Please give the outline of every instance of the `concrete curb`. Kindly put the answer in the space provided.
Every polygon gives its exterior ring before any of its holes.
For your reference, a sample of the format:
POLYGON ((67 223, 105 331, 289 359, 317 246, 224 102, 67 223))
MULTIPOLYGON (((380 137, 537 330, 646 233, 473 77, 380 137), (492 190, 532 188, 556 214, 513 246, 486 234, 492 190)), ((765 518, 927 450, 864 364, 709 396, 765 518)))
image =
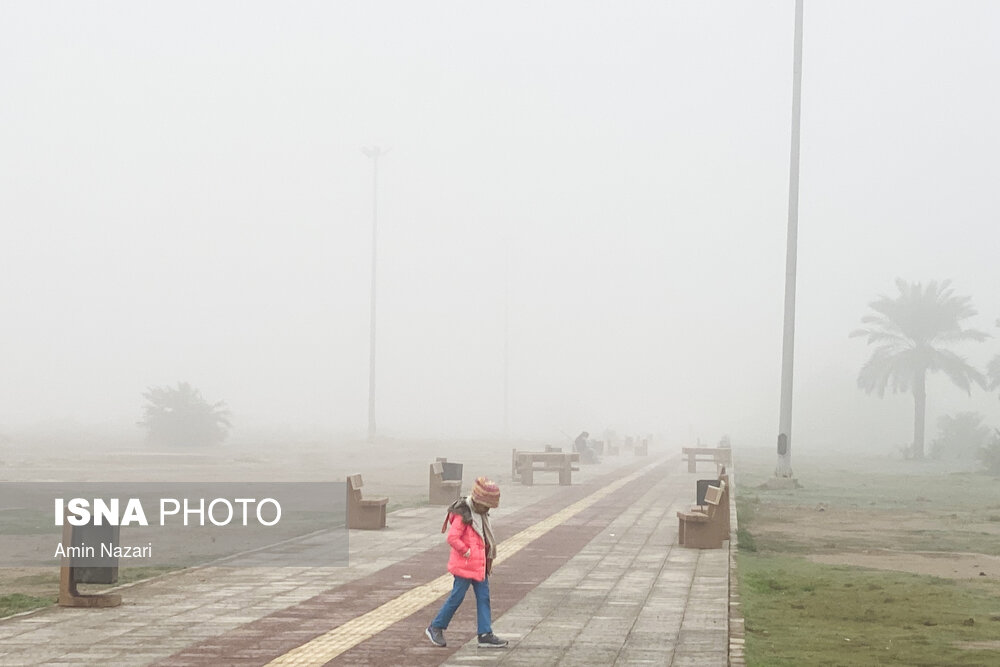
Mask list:
POLYGON ((731 487, 730 500, 731 533, 728 544, 729 554, 729 566, 728 570, 729 580, 729 620, 728 665, 738 667, 745 667, 745 623, 742 611, 739 589, 739 582, 736 555, 738 551, 738 521, 735 498, 737 489, 734 471, 729 471, 731 487))

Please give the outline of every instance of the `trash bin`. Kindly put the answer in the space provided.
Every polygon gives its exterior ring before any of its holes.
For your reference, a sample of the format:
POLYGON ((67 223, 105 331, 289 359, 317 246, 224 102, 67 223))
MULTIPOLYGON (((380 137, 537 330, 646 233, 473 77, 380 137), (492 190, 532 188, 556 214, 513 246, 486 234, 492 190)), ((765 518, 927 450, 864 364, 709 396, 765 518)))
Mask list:
POLYGON ((110 544, 117 547, 120 541, 120 527, 116 525, 95 525, 92 518, 91 522, 83 526, 74 527, 72 541, 73 547, 89 546, 95 549, 95 558, 86 560, 99 559, 103 562, 107 562, 109 566, 79 565, 71 562, 73 583, 102 584, 113 584, 118 582, 118 559, 110 556, 103 556, 101 544, 110 544))
POLYGON ((442 480, 447 481, 462 481, 464 464, 446 461, 442 461, 443 472, 442 475, 442 480))
POLYGON ((706 479, 704 480, 697 480, 696 485, 696 505, 701 506, 706 504, 705 499, 708 487, 719 487, 719 479, 706 479))

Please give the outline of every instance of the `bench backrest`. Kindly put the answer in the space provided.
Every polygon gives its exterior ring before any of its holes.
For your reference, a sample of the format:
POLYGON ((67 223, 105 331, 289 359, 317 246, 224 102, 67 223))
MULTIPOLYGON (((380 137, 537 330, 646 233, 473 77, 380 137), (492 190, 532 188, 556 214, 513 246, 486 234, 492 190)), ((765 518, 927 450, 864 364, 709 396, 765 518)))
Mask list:
POLYGON ((347 482, 348 498, 353 501, 360 501, 362 498, 362 492, 363 482, 361 474, 352 474, 347 477, 347 482))
POLYGON ((712 506, 719 506, 725 497, 725 481, 720 481, 718 486, 708 486, 705 495, 705 504, 712 506))

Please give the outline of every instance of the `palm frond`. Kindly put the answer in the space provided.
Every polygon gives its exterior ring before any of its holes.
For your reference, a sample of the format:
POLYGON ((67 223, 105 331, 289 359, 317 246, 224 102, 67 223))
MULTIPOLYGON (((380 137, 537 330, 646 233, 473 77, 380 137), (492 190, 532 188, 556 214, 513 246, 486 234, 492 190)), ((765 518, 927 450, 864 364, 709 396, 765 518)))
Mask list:
POLYGON ((993 337, 988 333, 973 329, 959 329, 955 330, 942 332, 935 339, 940 342, 964 342, 968 341, 981 342, 993 337))
POLYGON ((988 389, 993 390, 1000 388, 1000 355, 997 355, 988 363, 986 371, 989 380, 988 389))
POLYGON ((905 358, 905 354, 884 346, 876 349, 858 374, 857 385, 867 393, 877 393, 879 397, 883 397, 887 389, 892 389, 894 393, 902 391, 908 391, 913 373, 905 358))
POLYGON ((986 380, 982 373, 969 364, 966 359, 949 350, 937 349, 933 351, 932 361, 928 369, 932 371, 941 371, 946 374, 953 383, 970 395, 973 383, 985 388, 986 380))
POLYGON ((875 329, 859 329, 851 333, 850 336, 867 336, 867 344, 889 344, 900 347, 906 347, 911 343, 901 334, 893 332, 875 329))

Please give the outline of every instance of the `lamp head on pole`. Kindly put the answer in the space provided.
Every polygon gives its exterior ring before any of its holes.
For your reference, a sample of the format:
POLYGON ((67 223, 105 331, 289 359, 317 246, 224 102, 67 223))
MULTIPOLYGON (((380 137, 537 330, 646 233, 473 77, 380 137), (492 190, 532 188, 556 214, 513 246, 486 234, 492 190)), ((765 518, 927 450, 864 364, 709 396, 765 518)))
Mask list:
POLYGON ((367 156, 371 158, 376 159, 387 154, 390 149, 383 149, 378 146, 372 146, 368 147, 362 147, 362 152, 367 156))

